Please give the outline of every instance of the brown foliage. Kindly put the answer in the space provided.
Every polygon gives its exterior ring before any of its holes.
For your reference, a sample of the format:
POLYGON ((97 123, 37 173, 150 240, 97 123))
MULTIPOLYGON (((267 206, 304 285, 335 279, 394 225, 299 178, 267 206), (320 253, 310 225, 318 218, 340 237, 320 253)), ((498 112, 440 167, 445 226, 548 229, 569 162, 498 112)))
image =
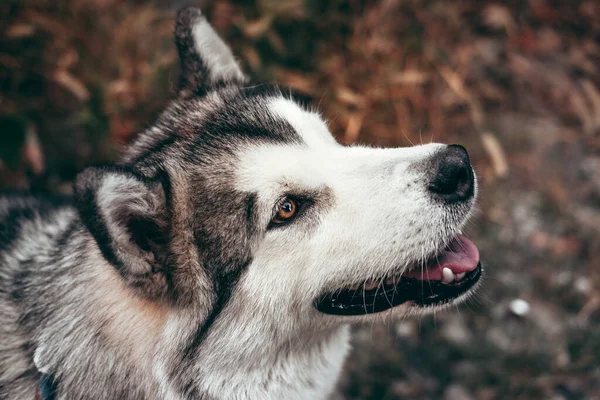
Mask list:
MULTIPOLYGON (((462 143, 469 148, 482 183, 478 225, 470 229, 480 246, 489 271, 481 306, 443 315, 434 320, 395 322, 359 331, 358 344, 340 388, 348 398, 547 398, 577 399, 598 396, 600 296, 600 103, 600 4, 595 0, 490 2, 477 0, 443 1, 265 0, 202 2, 215 27, 227 38, 251 75, 258 80, 275 81, 306 93, 331 121, 330 127, 341 142, 393 146, 434 141, 462 143), (517 316, 510 310, 515 298, 525 299, 532 309, 529 314, 517 316)), ((0 186, 68 192, 73 175, 86 165, 115 159, 118 148, 149 122, 171 95, 177 75, 176 56, 171 40, 175 7, 182 2, 93 0, 11 0, 0 3, 0 186)))

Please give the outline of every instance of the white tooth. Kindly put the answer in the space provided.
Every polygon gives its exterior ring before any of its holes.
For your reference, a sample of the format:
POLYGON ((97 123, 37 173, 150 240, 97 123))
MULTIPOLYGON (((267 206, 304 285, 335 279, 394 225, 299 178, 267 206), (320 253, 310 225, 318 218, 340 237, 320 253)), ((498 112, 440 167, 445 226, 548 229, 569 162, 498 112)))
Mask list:
POLYGON ((448 284, 454 281, 454 276, 453 271, 446 267, 442 270, 443 277, 442 281, 444 282, 442 283, 448 284))
POLYGON ((466 273, 467 272, 463 272, 455 275, 455 280, 458 281, 462 280, 464 277, 466 273))

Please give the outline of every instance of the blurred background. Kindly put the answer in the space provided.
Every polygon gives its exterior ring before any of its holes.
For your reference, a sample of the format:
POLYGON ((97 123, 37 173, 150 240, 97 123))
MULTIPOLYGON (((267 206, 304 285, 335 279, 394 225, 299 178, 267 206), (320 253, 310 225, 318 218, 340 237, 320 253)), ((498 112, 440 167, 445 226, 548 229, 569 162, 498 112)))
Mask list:
POLYGON ((600 2, 596 0, 515 0, 507 1, 385 0, 125 1, 111 0, 2 0, 0 7, 0 189, 19 189, 68 194, 76 172, 89 165, 114 160, 124 144, 156 117, 177 86, 177 55, 172 40, 175 11, 185 3, 200 4, 253 79, 292 87, 310 98, 331 122, 331 129, 341 143, 365 143, 378 146, 403 146, 434 141, 464 144, 469 150, 481 182, 479 209, 467 233, 478 243, 487 272, 479 298, 459 308, 420 319, 388 320, 356 328, 354 347, 335 399, 600 399, 600 45, 600 2))

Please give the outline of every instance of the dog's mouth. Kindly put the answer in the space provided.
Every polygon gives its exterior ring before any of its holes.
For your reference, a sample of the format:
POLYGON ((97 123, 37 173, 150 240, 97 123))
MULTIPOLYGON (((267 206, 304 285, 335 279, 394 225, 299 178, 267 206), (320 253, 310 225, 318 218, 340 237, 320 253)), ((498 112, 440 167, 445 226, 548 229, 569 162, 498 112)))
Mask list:
POLYGON ((405 303, 411 303, 419 307, 424 307, 444 304, 456 299, 474 287, 481 277, 482 269, 479 258, 479 252, 475 244, 460 233, 442 252, 431 258, 422 266, 416 265, 408 270, 398 277, 382 278, 378 280, 368 281, 359 286, 337 290, 319 297, 315 302, 315 307, 322 313, 337 315, 361 315, 377 313, 405 303))

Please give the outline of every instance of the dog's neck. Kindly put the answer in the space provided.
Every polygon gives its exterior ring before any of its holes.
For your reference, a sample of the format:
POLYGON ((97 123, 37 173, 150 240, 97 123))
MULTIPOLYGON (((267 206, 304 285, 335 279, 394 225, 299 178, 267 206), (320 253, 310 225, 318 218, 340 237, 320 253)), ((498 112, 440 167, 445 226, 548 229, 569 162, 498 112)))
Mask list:
MULTIPOLYGON (((178 359, 171 357, 175 349, 188 347, 193 334, 190 328, 188 339, 183 339, 180 344, 175 344, 174 337, 163 337, 164 344, 172 349, 157 354, 154 363, 155 377, 159 383, 164 398, 190 398, 206 396, 210 398, 254 398, 258 399, 305 398, 315 399, 326 398, 334 389, 349 348, 349 329, 346 325, 317 331, 308 330, 304 333, 283 332, 257 315, 252 316, 225 312, 197 347, 178 359)), ((169 320, 165 329, 166 333, 183 332, 187 323, 184 316, 169 320)))
POLYGON ((191 347, 205 318, 192 310, 179 310, 140 298, 125 287, 114 267, 102 260, 97 248, 80 234, 74 236, 74 246, 90 260, 81 262, 86 266, 77 269, 82 281, 77 288, 65 288, 69 293, 78 290, 83 293, 81 308, 86 312, 74 316, 63 300, 56 300, 57 306, 66 307, 63 311, 57 311, 51 322, 41 331, 35 358, 36 366, 41 373, 59 376, 57 392, 67 391, 75 393, 81 386, 90 387, 91 393, 119 393, 120 389, 140 393, 160 393, 164 399, 207 398, 246 398, 267 399, 326 398, 334 388, 349 349, 349 330, 347 326, 281 331, 286 327, 266 312, 261 314, 249 306, 236 311, 226 310, 219 315, 200 342, 191 347), (106 367, 109 358, 129 379, 115 382, 106 367), (61 324, 76 317, 79 322, 67 335, 61 324), (84 351, 74 351, 80 337, 91 338, 84 351), (94 370, 94 376, 81 375, 81 370, 94 370), (62 317, 64 311, 70 318, 62 317), (97 343, 96 337, 104 340, 97 343))
POLYGON ((345 326, 311 335, 302 335, 285 342, 273 343, 267 332, 249 332, 254 338, 248 337, 246 343, 232 344, 236 339, 232 337, 224 340, 222 336, 210 338, 200 353, 201 361, 205 357, 214 357, 214 362, 207 364, 199 363, 203 389, 211 395, 219 394, 225 398, 293 399, 298 398, 308 398, 312 399, 327 398, 334 388, 349 348, 349 329, 345 326))

